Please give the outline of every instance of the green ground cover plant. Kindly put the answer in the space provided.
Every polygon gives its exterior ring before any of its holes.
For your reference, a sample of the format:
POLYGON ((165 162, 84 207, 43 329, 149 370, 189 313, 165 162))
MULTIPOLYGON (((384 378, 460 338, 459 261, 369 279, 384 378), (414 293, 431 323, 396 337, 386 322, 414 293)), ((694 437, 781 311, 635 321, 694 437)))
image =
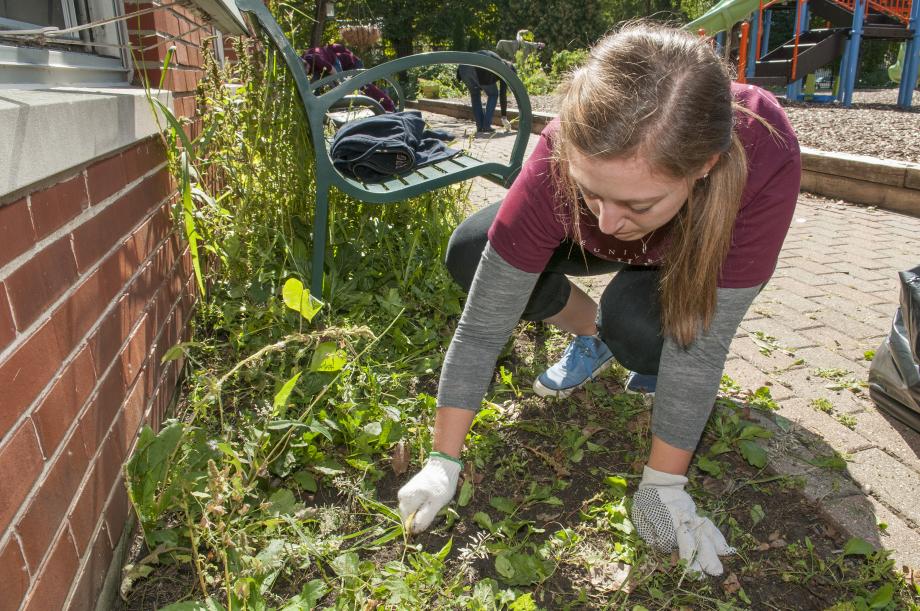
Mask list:
POLYGON ((180 398, 158 432, 146 428, 125 470, 128 491, 141 529, 123 576, 119 608, 184 610, 429 609, 675 609, 791 608, 848 610, 917 608, 918 586, 896 571, 886 553, 836 532, 797 491, 798 482, 770 472, 768 446, 775 434, 750 419, 753 410, 768 416, 776 407, 767 387, 747 391, 729 378, 690 474, 692 494, 738 550, 721 578, 697 580, 671 556, 646 549, 629 520, 630 499, 649 449, 650 401, 622 392, 623 370, 613 370, 567 400, 544 400, 529 392, 530 379, 560 354, 568 339, 541 324, 521 324, 501 357, 494 384, 472 427, 458 496, 431 531, 410 538, 396 510, 396 492, 428 454, 439 364, 461 311, 462 295, 440 262, 451 231, 465 212, 466 191, 458 186, 396 205, 375 207, 334 194, 326 288, 322 296, 308 294, 312 155, 292 87, 276 56, 239 46, 240 63, 221 70, 211 63, 199 93, 204 109, 204 133, 191 142, 173 117, 167 130, 171 164, 183 196, 175 211, 176 224, 194 250, 201 291, 190 340, 166 353, 185 364, 180 398))

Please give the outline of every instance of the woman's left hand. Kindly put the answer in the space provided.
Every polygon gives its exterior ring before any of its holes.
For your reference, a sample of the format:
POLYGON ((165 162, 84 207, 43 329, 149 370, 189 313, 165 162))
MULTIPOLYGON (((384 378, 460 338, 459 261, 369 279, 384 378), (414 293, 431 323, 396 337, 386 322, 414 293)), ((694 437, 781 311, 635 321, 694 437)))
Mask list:
POLYGON ((736 550, 728 545, 724 537, 712 521, 697 514, 694 500, 683 490, 688 480, 683 476, 661 472, 646 466, 639 488, 634 496, 631 518, 641 538, 650 545, 665 552, 678 548, 681 559, 685 560, 690 570, 712 575, 721 575, 724 569, 718 555, 732 554, 736 550))

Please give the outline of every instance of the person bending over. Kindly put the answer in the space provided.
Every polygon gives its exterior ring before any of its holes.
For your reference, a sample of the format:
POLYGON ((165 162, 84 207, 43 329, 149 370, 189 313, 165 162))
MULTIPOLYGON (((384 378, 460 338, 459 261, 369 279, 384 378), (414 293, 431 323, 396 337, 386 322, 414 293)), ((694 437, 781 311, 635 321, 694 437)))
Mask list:
POLYGON ((703 38, 675 29, 638 23, 607 36, 592 49, 586 64, 571 75, 564 91, 558 119, 549 124, 504 200, 471 215, 452 234, 445 262, 457 282, 468 289, 468 300, 446 355, 440 377, 432 451, 424 467, 397 494, 403 518, 414 514, 413 531, 425 530, 455 492, 464 440, 490 381, 498 355, 519 319, 548 322, 575 336, 561 358, 538 377, 533 386, 538 395, 564 397, 602 371, 614 357, 631 372, 627 389, 654 392, 651 451, 632 503, 631 518, 642 540, 660 550, 678 549, 692 570, 721 574, 719 555, 732 552, 715 524, 697 514, 695 503, 684 490, 687 470, 714 403, 730 342, 753 299, 772 275, 798 198, 801 160, 796 136, 774 96, 754 86, 731 83, 729 70, 703 38), (616 273, 597 304, 566 277, 616 273))
MULTIPOLYGON (((462 64, 458 66, 456 77, 466 85, 470 93, 472 110, 478 133, 488 133, 496 131, 491 127, 496 103, 500 103, 500 113, 503 126, 507 129, 512 128, 507 116, 507 84, 494 73, 483 68, 462 64), (486 106, 483 110, 481 94, 486 93, 486 106)), ((481 50, 477 52, 502 61, 516 73, 516 69, 513 63, 503 60, 494 52, 489 50, 481 50)))

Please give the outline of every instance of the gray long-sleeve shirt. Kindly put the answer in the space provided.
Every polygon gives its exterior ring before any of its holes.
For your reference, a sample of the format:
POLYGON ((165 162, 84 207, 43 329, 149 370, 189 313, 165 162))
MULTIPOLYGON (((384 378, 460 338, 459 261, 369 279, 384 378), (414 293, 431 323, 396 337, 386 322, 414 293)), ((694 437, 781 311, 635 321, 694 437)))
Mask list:
MULTIPOLYGON (((520 318, 540 274, 521 271, 508 263, 487 243, 476 271, 462 316, 447 352, 441 374, 437 403, 438 407, 454 407, 478 411, 491 379, 498 356, 520 318)), ((652 421, 652 433, 670 445, 690 451, 696 447, 709 416, 717 394, 725 360, 732 339, 748 308, 760 289, 760 285, 748 288, 717 288, 717 305, 710 328, 702 333, 685 349, 666 337, 662 351, 652 421)))

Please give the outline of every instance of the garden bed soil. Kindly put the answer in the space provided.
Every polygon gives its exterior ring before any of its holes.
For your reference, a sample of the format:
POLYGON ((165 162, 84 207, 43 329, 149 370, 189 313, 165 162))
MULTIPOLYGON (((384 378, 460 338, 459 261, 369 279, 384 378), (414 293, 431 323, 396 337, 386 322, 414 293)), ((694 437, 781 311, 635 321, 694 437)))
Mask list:
MULTIPOLYGON (((727 468, 719 480, 692 468, 690 490, 699 506, 711 514, 738 553, 723 558, 725 574, 700 581, 682 576, 674 555, 643 551, 634 569, 615 562, 597 564, 574 557, 558 565, 542 583, 518 587, 531 593, 540 609, 602 609, 616 602, 651 608, 700 609, 753 602, 753 608, 819 610, 853 599, 853 591, 840 586, 842 577, 815 568, 822 562, 831 564, 844 546, 844 537, 798 489, 802 482, 752 467, 734 453, 719 456, 727 468)), ((646 457, 650 413, 645 399, 625 394, 613 375, 607 375, 566 400, 547 400, 528 394, 507 400, 497 406, 509 419, 489 433, 492 451, 484 468, 477 470, 468 463, 461 480, 473 482, 474 494, 466 507, 456 507, 459 517, 449 530, 439 517, 430 531, 414 537, 408 542, 434 554, 453 539, 444 574, 461 572, 469 585, 489 577, 502 583, 492 554, 465 563, 460 559, 486 534, 473 517, 483 511, 497 524, 504 516, 491 503, 497 496, 522 503, 533 484, 553 486, 560 504, 534 503, 514 516, 545 532, 532 535, 536 543, 565 527, 577 532, 586 524, 585 514, 601 503, 605 476, 618 474, 628 482, 627 496, 634 492, 646 457), (572 432, 587 433, 592 447, 576 459, 564 440, 572 432)), ((136 584, 127 602, 118 601, 117 611, 153 610, 193 594, 197 583, 191 568, 173 565, 136 584)), ((415 471, 415 467, 399 476, 388 469, 376 486, 379 500, 395 508, 399 489, 415 471)), ((379 567, 403 554, 403 544, 398 539, 368 557, 379 567)), ((323 489, 316 495, 301 499, 317 507, 337 502, 334 491, 323 489)), ((588 545, 603 549, 622 534, 594 531, 588 545)), ((292 595, 308 577, 294 573, 286 579, 292 595)), ((846 559, 847 570, 857 574, 864 559, 846 559)), ((704 453, 715 439, 707 435, 697 454, 704 453)), ((136 543, 132 556, 135 561, 145 553, 136 543)), ((330 604, 335 596, 333 591, 321 604, 330 604)))
MULTIPOLYGON (((690 595, 665 601, 657 596, 669 586, 679 589, 681 571, 675 567, 675 555, 654 553, 632 571, 624 588, 632 588, 626 609, 638 604, 651 608, 716 608, 718 601, 745 606, 736 593, 741 588, 756 608, 775 609, 821 610, 854 597, 826 575, 810 575, 797 564, 802 560, 830 562, 842 549, 846 540, 836 527, 822 516, 819 508, 798 490, 800 482, 782 476, 769 483, 751 485, 751 481, 770 478, 771 472, 753 468, 735 454, 729 455, 725 476, 720 480, 691 469, 691 486, 698 505, 709 510, 740 554, 722 558, 725 571, 720 577, 708 577, 692 586, 692 591, 708 590, 709 603, 690 595), (751 513, 756 504, 763 510, 763 517, 755 524, 751 513), (731 520, 741 528, 729 534, 731 520), (813 547, 814 553, 807 552, 806 538, 813 547)), ((636 438, 624 430, 643 436, 648 432, 649 411, 641 411, 621 429, 614 425, 593 433, 591 441, 605 448, 603 452, 586 454, 579 465, 567 462, 554 429, 591 430, 612 415, 604 408, 582 410, 572 406, 592 404, 583 390, 566 403, 533 398, 524 402, 516 425, 507 430, 501 452, 505 460, 518 456, 523 463, 519 477, 496 480, 494 468, 478 472, 474 477, 481 480, 468 507, 458 508, 459 517, 452 530, 435 529, 414 539, 433 554, 453 537, 452 560, 482 532, 472 518, 478 512, 485 512, 496 522, 503 516, 489 502, 496 496, 523 501, 532 482, 549 485, 561 480, 555 466, 564 465, 572 471, 565 489, 554 494, 565 503, 554 512, 539 503, 515 517, 532 521, 548 535, 563 527, 577 529, 592 500, 603 488, 604 475, 624 474, 629 482, 628 495, 632 495, 640 478, 644 458, 636 455, 636 438), (532 433, 532 429, 545 425, 547 434, 532 433)), ((560 565, 551 577, 533 589, 534 599, 541 609, 606 609, 617 592, 597 587, 606 568, 575 563, 560 565), (587 600, 573 605, 580 590, 587 600)), ((501 580, 492 556, 475 563, 476 573, 467 575, 471 584, 485 578, 501 580)), ((397 504, 396 493, 407 478, 387 477, 378 484, 381 501, 397 504)), ((600 382, 608 392, 623 394, 622 387, 610 379, 600 382)), ((697 454, 704 453, 714 440, 705 439, 697 454)), ((860 561, 847 561, 853 568, 860 561)))

